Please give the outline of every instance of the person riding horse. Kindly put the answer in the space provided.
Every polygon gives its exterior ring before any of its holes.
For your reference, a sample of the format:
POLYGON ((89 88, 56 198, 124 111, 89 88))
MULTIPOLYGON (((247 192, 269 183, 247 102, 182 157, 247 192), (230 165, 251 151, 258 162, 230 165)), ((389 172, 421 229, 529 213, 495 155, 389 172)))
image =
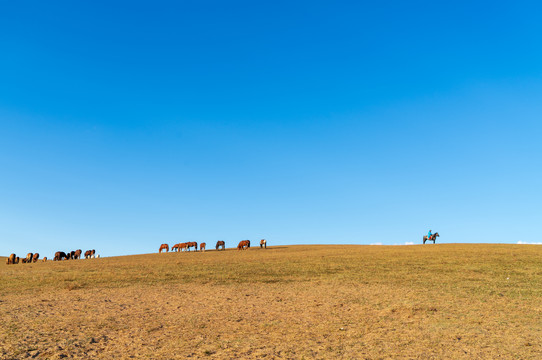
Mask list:
POLYGON ((428 241, 433 241, 434 244, 436 242, 436 238, 440 236, 439 235, 438 232, 437 232, 433 234, 431 230, 429 230, 428 234, 423 236, 423 244, 425 244, 427 240, 428 241))

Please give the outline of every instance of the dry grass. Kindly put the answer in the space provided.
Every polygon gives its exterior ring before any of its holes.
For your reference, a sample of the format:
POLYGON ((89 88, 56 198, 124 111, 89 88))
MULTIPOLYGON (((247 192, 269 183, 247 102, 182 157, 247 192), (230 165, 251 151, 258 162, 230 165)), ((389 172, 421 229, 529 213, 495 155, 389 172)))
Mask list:
POLYGON ((221 359, 256 358, 293 358, 297 359, 362 358, 540 358, 542 354, 542 247, 522 245, 441 245, 418 246, 295 246, 220 252, 155 254, 86 260, 9 265, 0 264, 0 359, 38 358, 214 358, 221 359))

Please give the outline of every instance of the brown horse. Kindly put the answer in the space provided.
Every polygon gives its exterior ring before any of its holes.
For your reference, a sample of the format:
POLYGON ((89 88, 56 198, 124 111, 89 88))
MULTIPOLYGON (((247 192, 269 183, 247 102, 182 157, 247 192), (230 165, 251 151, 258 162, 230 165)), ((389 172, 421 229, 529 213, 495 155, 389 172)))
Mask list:
POLYGON ((178 244, 173 245, 171 249, 172 252, 177 251, 179 251, 180 245, 180 243, 176 243, 178 244))
POLYGON ((225 242, 223 241, 217 241, 216 248, 216 250, 219 250, 220 247, 222 247, 222 250, 225 250, 225 242))
POLYGON ((32 259, 32 260, 34 263, 38 261, 39 259, 39 253, 34 253, 32 259))
POLYGON ((189 252, 190 250, 191 249, 189 248, 194 247, 194 250, 197 251, 197 242, 188 242, 187 244, 187 248, 189 252))
POLYGON ((85 259, 89 259, 93 257, 95 255, 95 251, 94 249, 92 250, 88 250, 84 253, 85 259))
POLYGON ((54 257, 53 261, 59 261, 65 258, 66 258, 66 253, 62 252, 63 251, 59 251, 55 253, 55 257, 54 257))
POLYGON ((207 243, 201 243, 200 246, 200 251, 201 251, 205 252, 206 244, 207 243))
POLYGON ((266 242, 267 243, 265 239, 261 239, 260 242, 260 248, 267 248, 266 242))
POLYGON ((429 239, 426 234, 425 236, 424 234, 423 239, 423 244, 427 243, 425 242, 428 241, 433 241, 433 242, 435 245, 436 237, 440 237, 439 236, 438 232, 434 233, 429 239))
POLYGON ((7 262, 5 262, 9 265, 10 264, 15 264, 16 258, 16 254, 12 253, 7 259, 7 262))
POLYGON ((76 259, 80 259, 81 257, 82 251, 83 250, 79 249, 74 252, 74 257, 72 258, 76 259))
POLYGON ((242 240, 238 245, 237 249, 240 250, 245 250, 249 248, 250 248, 250 240, 242 240))
POLYGON ((169 252, 169 245, 167 244, 161 244, 161 245, 159 249, 159 253, 162 253, 163 250, 166 250, 164 251, 169 252))
POLYGON ((45 262, 47 262, 47 257, 44 257, 42 261, 45 262))
POLYGON ((26 257, 26 263, 31 263, 33 259, 33 253, 28 253, 26 257))
POLYGON ((184 251, 187 251, 188 249, 188 243, 180 243, 179 246, 179 251, 182 251, 184 248, 184 251))

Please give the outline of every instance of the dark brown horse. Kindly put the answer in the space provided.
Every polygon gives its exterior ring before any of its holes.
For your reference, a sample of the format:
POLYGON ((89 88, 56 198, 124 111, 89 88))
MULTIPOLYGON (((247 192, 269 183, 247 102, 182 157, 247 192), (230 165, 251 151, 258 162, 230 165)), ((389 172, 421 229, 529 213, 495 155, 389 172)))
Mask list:
POLYGON ((201 243, 200 244, 200 251, 201 251, 205 252, 206 244, 205 242, 201 243))
POLYGON ((63 251, 59 251, 55 253, 55 257, 54 257, 53 261, 59 261, 64 259, 65 257, 66 259, 66 253, 62 252, 63 251))
POLYGON ((237 249, 240 250, 245 250, 249 248, 250 248, 250 240, 242 240, 238 245, 237 249))
POLYGON ((261 239, 260 242, 260 248, 267 248, 267 244, 266 246, 267 243, 265 239, 261 239))
POLYGON ((95 255, 95 251, 94 249, 92 250, 88 250, 84 253, 85 259, 89 259, 93 257, 95 255))
POLYGON ((161 253, 164 249, 167 252, 169 252, 169 245, 167 244, 161 244, 160 248, 159 249, 159 253, 161 253))
POLYGON ((34 253, 32 259, 32 260, 34 263, 38 261, 39 259, 39 253, 34 253))
POLYGON ((81 257, 82 251, 83 250, 79 249, 74 252, 74 257, 72 258, 76 259, 80 259, 81 257))
POLYGON ((194 250, 197 251, 197 242, 188 242, 187 244, 187 248, 189 252, 190 250, 191 249, 189 248, 194 247, 194 250))
POLYGON ((6 263, 9 265, 10 264, 15 264, 16 258, 16 254, 12 253, 7 259, 6 263))
POLYGON ((222 247, 222 250, 225 250, 225 242, 223 241, 217 241, 216 248, 216 250, 219 250, 220 247, 222 247))
POLYGON ((435 245, 436 237, 440 237, 439 236, 438 232, 437 232, 433 234, 432 235, 429 239, 427 235, 424 235, 423 238, 423 244, 427 243, 425 242, 428 241, 433 241, 433 242, 435 245))
POLYGON ((26 257, 26 263, 31 263, 33 259, 33 253, 28 253, 26 257))

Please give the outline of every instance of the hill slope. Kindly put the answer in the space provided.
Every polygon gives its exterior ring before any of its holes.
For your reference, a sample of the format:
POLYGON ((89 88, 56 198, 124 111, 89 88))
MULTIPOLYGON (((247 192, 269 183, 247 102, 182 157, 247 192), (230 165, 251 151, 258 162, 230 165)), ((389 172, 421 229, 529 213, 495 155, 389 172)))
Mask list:
POLYGON ((440 245, 418 246, 295 246, 239 251, 154 254, 87 260, 10 265, 0 264, 0 311, 3 315, 0 330, 0 358, 42 357, 109 358, 170 358, 174 357, 247 358, 334 358, 425 357, 454 358, 537 357, 542 350, 542 306, 542 247, 519 245, 440 245))

